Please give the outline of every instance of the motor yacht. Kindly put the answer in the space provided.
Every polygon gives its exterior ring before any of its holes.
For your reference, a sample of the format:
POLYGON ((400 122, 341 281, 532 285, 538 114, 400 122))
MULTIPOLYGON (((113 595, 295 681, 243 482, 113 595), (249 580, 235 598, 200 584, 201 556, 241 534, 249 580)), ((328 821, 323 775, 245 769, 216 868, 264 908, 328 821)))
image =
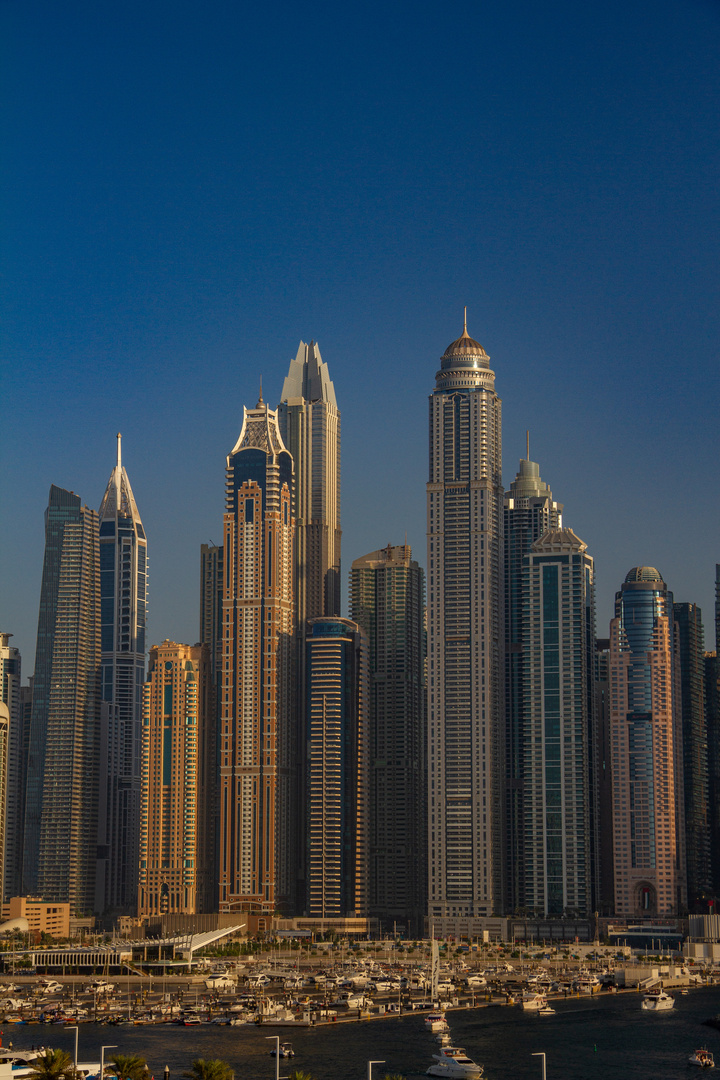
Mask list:
POLYGON ((437 1061, 426 1070, 428 1076, 449 1078, 449 1080, 475 1080, 482 1076, 483 1068, 470 1059, 463 1048, 447 1046, 449 1047, 441 1047, 439 1053, 432 1055, 437 1061))
POLYGON ((674 998, 663 990, 659 990, 644 995, 641 1006, 643 1010, 650 1011, 666 1011, 671 1010, 674 1006, 675 1002, 674 998))
POLYGON ((448 1032, 450 1029, 444 1014, 439 1012, 434 1012, 429 1014, 425 1019, 425 1025, 430 1031, 435 1033, 444 1032, 448 1032))

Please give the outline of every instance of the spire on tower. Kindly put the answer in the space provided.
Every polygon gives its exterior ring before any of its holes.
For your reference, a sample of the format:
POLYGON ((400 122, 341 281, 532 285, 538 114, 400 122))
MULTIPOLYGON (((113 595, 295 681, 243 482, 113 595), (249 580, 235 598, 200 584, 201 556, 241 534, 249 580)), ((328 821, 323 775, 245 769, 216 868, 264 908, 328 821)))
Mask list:
POLYGON ((118 470, 122 467, 121 462, 121 441, 122 437, 121 433, 117 433, 117 462, 116 462, 118 470))

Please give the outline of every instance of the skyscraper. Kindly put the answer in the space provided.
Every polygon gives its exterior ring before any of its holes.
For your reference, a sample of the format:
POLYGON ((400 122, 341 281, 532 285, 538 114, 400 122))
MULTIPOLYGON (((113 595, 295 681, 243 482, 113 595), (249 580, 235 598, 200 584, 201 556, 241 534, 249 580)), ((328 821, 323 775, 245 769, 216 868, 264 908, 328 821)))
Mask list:
POLYGON ((333 384, 329 377, 327 364, 323 363, 317 343, 301 343, 284 382, 277 418, 281 437, 293 460, 295 481, 293 510, 296 523, 296 608, 298 624, 302 629, 308 619, 326 615, 340 615, 340 417, 333 384))
POLYGON ((26 759, 23 732, 24 712, 21 697, 21 657, 19 649, 8 643, 13 634, 0 632, 0 700, 7 708, 8 735, 7 758, 7 789, 3 807, 4 830, 0 835, 0 840, 3 844, 3 900, 19 894, 22 868, 23 827, 24 817, 26 759))
POLYGON ((359 627, 348 619, 324 617, 310 621, 306 642, 307 726, 307 890, 305 910, 309 917, 365 916, 367 912, 368 866, 367 860, 368 804, 368 693, 367 640, 359 627))
POLYGON ((212 727, 212 686, 209 651, 206 645, 187 646, 167 641, 151 649, 149 670, 143 697, 142 784, 138 915, 151 915, 208 912, 213 910, 214 884, 212 871, 214 858, 215 733, 212 727))
POLYGON ((52 485, 45 520, 46 539, 40 603, 30 736, 25 825, 23 893, 70 903, 72 912, 79 914, 94 910, 97 845, 101 699, 100 668, 100 582, 98 514, 81 503, 79 496, 52 485))
POLYGON ((107 909, 134 910, 137 899, 140 786, 141 711, 145 666, 147 594, 147 545, 144 530, 121 456, 121 437, 117 434, 117 459, 100 507, 101 659, 103 701, 107 703, 102 744, 104 769, 101 785, 100 829, 98 839, 98 875, 98 906, 107 909))
POLYGON ((241 434, 227 459, 222 618, 223 667, 220 689, 220 860, 219 875, 221 912, 246 911, 266 916, 289 906, 293 883, 290 868, 297 841, 293 808, 295 739, 293 694, 295 617, 293 598, 293 462, 281 439, 276 414, 261 399, 255 409, 245 410, 241 434))
POLYGON ((506 822, 505 857, 506 875, 505 902, 508 910, 515 910, 521 902, 523 863, 522 846, 523 766, 522 756, 523 740, 523 658, 522 651, 523 599, 523 560, 534 542, 547 530, 562 529, 562 505, 554 501, 550 487, 540 479, 539 465, 529 460, 529 437, 528 433, 527 457, 519 462, 519 470, 504 499, 504 589, 505 611, 505 712, 506 734, 505 757, 505 808, 506 822))
MULTIPOLYGON (((298 836, 305 836, 307 829, 305 815, 308 801, 305 786, 307 779, 307 702, 305 649, 308 621, 320 616, 340 616, 340 565, 341 543, 340 512, 340 417, 333 384, 316 342, 301 343, 284 382, 277 418, 281 437, 294 462, 293 515, 295 520, 294 589, 297 634, 295 645, 296 686, 295 707, 296 810, 298 836)), ((307 892, 306 846, 298 843, 293 873, 296 883, 295 906, 303 911, 307 892)))
POLYGON ((595 658, 594 566, 586 545, 568 528, 547 531, 534 542, 523 563, 523 814, 523 906, 544 917, 568 915, 587 916, 593 911, 598 892, 597 841, 596 729, 594 722, 593 673, 595 658))
POLYGON ((199 641, 208 645, 210 652, 210 660, 214 676, 220 673, 222 666, 222 608, 223 586, 223 547, 204 543, 201 547, 200 635, 199 641))
POLYGON ((384 931, 402 930, 414 937, 423 936, 427 902, 427 845, 426 704, 424 598, 424 574, 407 545, 389 546, 353 561, 351 572, 351 616, 366 634, 369 645, 369 705, 368 728, 369 771, 369 916, 378 920, 384 931))
POLYGON ((680 701, 682 732, 685 823, 685 843, 687 867, 687 890, 689 910, 706 913, 708 896, 713 888, 710 859, 710 824, 707 726, 705 696, 705 657, 702 613, 695 603, 674 603, 673 613, 678 635, 681 693, 680 701))
POLYGON ((684 806, 678 645, 674 625, 671 594, 656 568, 640 566, 630 570, 615 601, 615 616, 610 625, 610 715, 612 758, 615 915, 629 917, 679 914, 686 904, 686 865, 684 843, 684 806))
POLYGON ((429 916, 438 933, 452 933, 460 920, 492 915, 502 910, 501 818, 504 701, 502 663, 503 629, 502 578, 503 489, 501 475, 501 402, 494 389, 495 378, 483 346, 468 336, 466 324, 462 336, 446 348, 430 399, 430 469, 427 493, 429 600, 428 604, 429 734, 429 916))

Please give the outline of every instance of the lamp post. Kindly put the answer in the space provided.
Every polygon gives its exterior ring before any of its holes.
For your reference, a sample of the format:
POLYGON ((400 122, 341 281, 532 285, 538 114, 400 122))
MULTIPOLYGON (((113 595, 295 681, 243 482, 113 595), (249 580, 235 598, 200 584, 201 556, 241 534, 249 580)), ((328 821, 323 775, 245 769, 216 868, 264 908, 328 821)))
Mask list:
POLYGON ((545 1052, 537 1052, 539 1053, 534 1053, 530 1056, 540 1056, 542 1059, 542 1080, 546 1080, 546 1056, 545 1052))
POLYGON ((101 1061, 100 1080, 103 1080, 104 1076, 104 1060, 105 1062, 104 1054, 105 1050, 111 1048, 117 1048, 117 1044, 110 1044, 101 1046, 101 1061))
POLYGON ((75 1032, 74 1064, 75 1070, 77 1073, 78 1059, 78 1051, 79 1029, 78 1025, 70 1028, 67 1030, 74 1030, 75 1032))
POLYGON ((280 1036, 268 1036, 265 1038, 270 1040, 275 1041, 276 1045, 275 1051, 276 1061, 276 1080, 280 1080, 280 1036))
POLYGON ((386 1062, 383 1060, 381 1061, 368 1061, 367 1066, 367 1080, 372 1080, 372 1066, 375 1064, 382 1064, 386 1062))

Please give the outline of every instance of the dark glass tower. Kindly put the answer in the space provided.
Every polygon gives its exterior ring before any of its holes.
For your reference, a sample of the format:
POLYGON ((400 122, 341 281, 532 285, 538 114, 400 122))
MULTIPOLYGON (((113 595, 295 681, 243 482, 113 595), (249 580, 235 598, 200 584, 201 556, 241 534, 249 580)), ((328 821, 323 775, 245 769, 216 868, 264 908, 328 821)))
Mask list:
POLYGON ((46 540, 39 616, 28 763, 23 892, 71 904, 71 913, 80 914, 95 910, 99 770, 101 730, 100 659, 100 588, 98 514, 82 504, 79 496, 52 485, 45 521, 46 540))
POLYGON ((677 628, 680 658, 682 732, 688 903, 690 911, 706 913, 708 896, 711 890, 709 795, 707 727, 705 702, 704 635, 701 611, 695 603, 675 603, 673 607, 673 614, 677 628))
POLYGON ((117 460, 100 507, 100 529, 102 693, 107 709, 104 720, 103 759, 105 769, 98 841, 98 906, 110 911, 134 911, 137 901, 140 788, 140 761, 142 698, 145 668, 147 593, 147 545, 144 531, 126 471, 121 463, 121 437, 117 435, 117 460))
POLYGON ((521 905, 523 867, 522 838, 523 774, 522 759, 523 737, 523 645, 522 641, 523 607, 523 561, 534 543, 547 529, 562 529, 562 505, 554 501, 550 487, 540 479, 539 465, 529 460, 529 440, 528 436, 527 459, 520 459, 519 470, 504 499, 504 581, 505 603, 505 709, 506 731, 505 762, 506 773, 505 830, 506 908, 512 912, 521 905))
POLYGON ((369 916, 380 921, 382 931, 399 932, 415 937, 424 937, 424 920, 427 908, 427 843, 426 706, 424 600, 424 574, 407 545, 389 546, 353 561, 350 578, 351 616, 367 635, 369 646, 370 685, 369 696, 370 813, 369 818, 369 916))

